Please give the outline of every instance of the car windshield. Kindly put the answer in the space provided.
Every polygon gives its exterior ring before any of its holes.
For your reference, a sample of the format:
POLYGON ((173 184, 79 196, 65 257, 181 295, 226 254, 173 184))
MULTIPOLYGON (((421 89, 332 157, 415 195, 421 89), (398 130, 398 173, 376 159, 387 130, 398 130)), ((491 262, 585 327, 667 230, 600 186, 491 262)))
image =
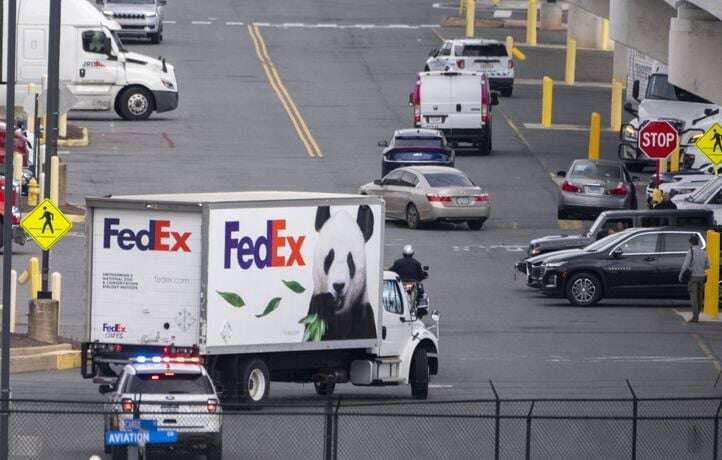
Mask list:
POLYGON ((707 201, 712 195, 718 191, 719 180, 711 180, 706 183, 699 188, 691 194, 688 198, 688 200, 697 203, 703 203, 707 201))
POLYGON ((505 45, 499 44, 486 44, 484 45, 467 45, 463 46, 460 53, 455 53, 459 56, 470 57, 507 57, 508 55, 505 45))
POLYGON ((585 235, 590 238, 593 238, 601 229, 602 224, 604 223, 605 219, 603 216, 599 216, 592 224, 589 228, 585 235))
POLYGON ((597 252, 602 251, 609 247, 628 235, 628 232, 620 232, 608 236, 601 239, 587 246, 583 250, 586 252, 597 252))
POLYGON ((587 161, 575 162, 575 163, 570 174, 571 177, 582 178, 607 179, 621 180, 621 169, 619 166, 611 165, 602 165, 587 161))
POLYGON ((656 74, 649 77, 645 98, 677 101, 697 103, 706 103, 710 104, 711 102, 685 90, 673 85, 668 82, 668 76, 665 74, 656 74))
POLYGON ((422 174, 431 187, 472 187, 473 185, 469 179, 461 174, 445 173, 428 173, 422 174))
POLYGON ((389 161, 410 162, 448 162, 449 157, 446 153, 440 152, 406 151, 394 151, 387 154, 386 157, 389 161))
POLYGON ((158 394, 213 394, 213 389, 207 377, 201 374, 192 373, 192 374, 165 372, 158 373, 145 373, 132 376, 125 391, 127 393, 158 394))
POLYGON ((394 147, 432 147, 443 148, 442 139, 437 137, 397 137, 394 141, 394 147))

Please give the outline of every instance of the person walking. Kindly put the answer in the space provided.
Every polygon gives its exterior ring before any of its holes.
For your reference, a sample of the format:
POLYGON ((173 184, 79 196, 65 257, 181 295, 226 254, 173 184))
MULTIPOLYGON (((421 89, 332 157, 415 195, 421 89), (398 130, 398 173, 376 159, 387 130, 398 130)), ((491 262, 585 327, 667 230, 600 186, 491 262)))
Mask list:
POLYGON ((665 191, 662 195, 662 199, 655 207, 654 205, 654 209, 677 209, 676 205, 671 201, 671 197, 669 193, 665 191))
POLYGON ((690 249, 686 255, 679 274, 679 282, 687 282, 692 310, 692 318, 687 322, 698 322, 699 314, 703 304, 704 296, 704 287, 706 276, 706 271, 709 267, 709 261, 705 250, 700 247, 700 241, 698 235, 692 235, 689 240, 690 244, 690 249))

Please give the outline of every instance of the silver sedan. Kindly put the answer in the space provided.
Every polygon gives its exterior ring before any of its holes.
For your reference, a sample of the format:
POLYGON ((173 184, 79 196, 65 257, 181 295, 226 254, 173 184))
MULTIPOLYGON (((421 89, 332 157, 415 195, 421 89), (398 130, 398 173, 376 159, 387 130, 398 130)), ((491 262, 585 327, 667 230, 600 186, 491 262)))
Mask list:
POLYGON ((462 172, 454 168, 439 166, 417 166, 396 169, 381 179, 361 186, 359 190, 359 194, 381 196, 386 202, 386 218, 406 221, 408 227, 414 229, 426 222, 443 221, 466 222, 471 229, 480 230, 490 214, 490 198, 462 172))

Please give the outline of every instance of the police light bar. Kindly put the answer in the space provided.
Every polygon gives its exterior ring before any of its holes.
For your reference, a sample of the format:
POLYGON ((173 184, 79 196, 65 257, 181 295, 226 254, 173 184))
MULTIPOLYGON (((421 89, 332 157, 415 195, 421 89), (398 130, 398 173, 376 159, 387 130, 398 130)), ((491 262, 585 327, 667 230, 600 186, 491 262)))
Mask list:
POLYGON ((143 355, 131 358, 132 362, 143 364, 144 363, 188 363, 197 364, 201 362, 200 357, 184 357, 180 356, 176 357, 164 356, 141 356, 143 355))

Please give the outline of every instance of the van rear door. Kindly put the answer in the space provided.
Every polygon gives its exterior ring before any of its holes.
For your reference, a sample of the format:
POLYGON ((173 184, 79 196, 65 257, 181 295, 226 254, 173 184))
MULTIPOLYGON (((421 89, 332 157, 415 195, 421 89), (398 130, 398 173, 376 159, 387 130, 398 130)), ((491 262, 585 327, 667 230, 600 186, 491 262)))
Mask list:
POLYGON ((422 76, 420 84, 420 100, 421 126, 425 128, 443 128, 445 124, 446 119, 453 108, 451 92, 451 78, 445 75, 438 74, 434 75, 426 75, 422 76))
POLYGON ((452 72, 445 72, 434 75, 422 76, 421 81, 421 127, 440 129, 469 129, 480 128, 481 104, 481 78, 479 74, 452 72))

